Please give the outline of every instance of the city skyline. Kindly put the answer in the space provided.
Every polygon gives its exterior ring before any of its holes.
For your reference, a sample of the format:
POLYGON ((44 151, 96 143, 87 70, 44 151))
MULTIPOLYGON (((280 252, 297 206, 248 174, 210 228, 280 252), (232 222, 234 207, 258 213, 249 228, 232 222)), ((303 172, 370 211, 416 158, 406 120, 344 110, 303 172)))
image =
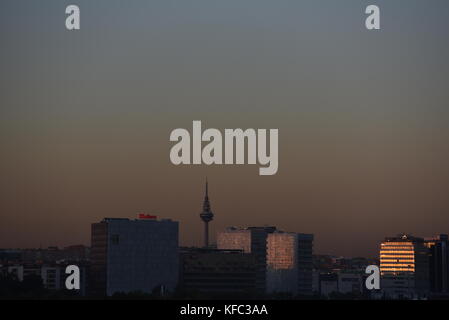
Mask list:
POLYGON ((187 248, 178 246, 178 222, 167 219, 158 220, 155 216, 140 214, 138 219, 118 218, 107 218, 91 224, 91 247, 74 246, 60 250, 52 248, 42 250, 0 250, 0 273, 9 293, 16 284, 18 297, 21 291, 26 292, 26 283, 37 277, 41 277, 42 283, 33 287, 47 290, 46 295, 52 291, 60 296, 68 297, 63 285, 67 276, 62 271, 70 264, 80 265, 82 270, 79 295, 90 298, 121 296, 159 297, 200 299, 204 295, 209 298, 240 297, 279 298, 279 293, 298 299, 401 299, 422 300, 447 298, 448 278, 448 234, 426 239, 405 234, 385 238, 379 249, 380 259, 336 257, 325 255, 313 255, 313 234, 286 232, 270 227, 229 228, 219 234, 217 247, 187 248), (380 269, 381 286, 372 291, 365 283, 371 268, 380 269))
MULTIPOLYGON (((211 238, 208 229, 210 224, 204 222, 201 215, 205 213, 212 213, 209 197, 209 180, 206 178, 202 208, 203 209, 201 214, 192 214, 192 219, 198 219, 198 224, 204 223, 203 227, 199 229, 204 231, 198 234, 198 239, 193 243, 182 243, 180 240, 179 247, 200 247, 217 246, 217 235, 222 232, 230 228, 242 229, 257 227, 255 228, 264 227, 270 228, 273 227, 284 232, 292 232, 299 233, 308 232, 315 235, 315 244, 319 235, 309 230, 293 230, 286 228, 282 228, 274 224, 266 224, 228 225, 220 229, 218 228, 214 228, 216 231, 211 238), (214 240, 209 243, 210 239, 214 240)), ((418 236, 424 238, 429 238, 446 233, 444 229, 442 232, 431 234, 413 234, 405 232, 398 232, 387 235, 387 234, 379 236, 380 241, 375 244, 374 254, 369 254, 368 252, 359 254, 342 254, 333 250, 327 251, 316 250, 316 245, 314 245, 314 254, 317 255, 327 254, 335 256, 355 257, 378 258, 379 248, 383 239, 387 236, 398 236, 403 235, 418 236)), ((62 248, 74 245, 82 244, 88 247, 91 245, 89 238, 86 242, 60 244, 57 240, 49 243, 43 246, 8 246, 0 247, 0 249, 44 249, 48 247, 58 247, 62 248)), ((129 215, 113 216, 105 216, 101 218, 115 218, 136 219, 140 219, 144 217, 154 219, 172 219, 169 216, 156 214, 154 212, 138 211, 133 216, 129 215)), ((180 227, 182 227, 182 223, 180 223, 180 227)), ((213 221, 212 219, 207 222, 213 221)))
POLYGON ((141 211, 180 221, 180 244, 201 246, 204 225, 199 218, 204 192, 204 177, 209 177, 214 219, 209 226, 213 242, 217 232, 229 226, 254 226, 273 225, 282 230, 315 234, 315 252, 347 256, 376 256, 383 237, 400 233, 428 236, 447 232, 449 224, 449 120, 448 43, 449 1, 435 0, 431 4, 418 0, 375 0, 382 10, 380 31, 368 31, 365 27, 365 10, 370 1, 305 0, 301 1, 205 1, 135 0, 125 5, 119 0, 75 1, 81 10, 81 30, 69 32, 65 26, 66 1, 46 1, 2 0, 0 4, 0 85, 2 89, 0 115, 0 247, 45 247, 52 245, 89 244, 89 225, 106 217, 133 217, 141 211), (259 176, 255 165, 209 166, 176 166, 170 162, 170 132, 177 128, 189 128, 193 121, 201 121, 205 128, 275 128, 279 130, 279 167, 274 176, 259 176))

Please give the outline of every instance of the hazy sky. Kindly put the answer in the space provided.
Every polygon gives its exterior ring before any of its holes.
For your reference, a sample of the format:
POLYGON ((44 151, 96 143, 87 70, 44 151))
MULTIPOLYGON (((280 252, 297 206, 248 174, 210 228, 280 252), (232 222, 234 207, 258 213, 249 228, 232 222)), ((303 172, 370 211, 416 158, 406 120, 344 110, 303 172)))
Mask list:
POLYGON ((449 1, 323 0, 229 0, 35 1, 1 0, 0 5, 0 247, 35 247, 53 245, 90 244, 90 224, 106 217, 135 217, 136 212, 143 211, 179 221, 181 245, 199 245, 202 241, 201 209, 205 176, 209 177, 211 203, 216 218, 211 224, 212 234, 227 226, 274 225, 284 230, 315 234, 315 252, 348 255, 374 255, 382 238, 404 232, 426 237, 449 231, 449 1), (193 120, 201 120, 206 128, 279 128, 279 170, 276 176, 258 176, 258 166, 174 166, 169 162, 170 132, 176 128, 191 128, 193 120), (381 9, 381 31, 367 31, 364 26, 365 6, 377 3, 381 9), (81 31, 65 30, 65 6, 78 3, 81 10, 81 31))

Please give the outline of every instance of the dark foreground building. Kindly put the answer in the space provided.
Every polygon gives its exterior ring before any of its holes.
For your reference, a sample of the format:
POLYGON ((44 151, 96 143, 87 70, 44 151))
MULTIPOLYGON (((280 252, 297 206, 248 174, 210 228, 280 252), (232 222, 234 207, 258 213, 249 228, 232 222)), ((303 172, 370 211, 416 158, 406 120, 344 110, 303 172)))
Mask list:
POLYGON ((425 244, 429 249, 429 267, 430 287, 430 292, 437 294, 449 295, 449 259, 448 234, 442 234, 434 238, 429 238, 425 240, 425 244))
POLYGON ((208 293, 216 295, 245 294, 243 293, 251 294, 255 292, 255 278, 256 274, 255 259, 255 255, 242 252, 241 250, 225 250, 201 248, 184 248, 181 250, 180 277, 180 287, 184 292, 195 293, 208 293))
POLYGON ((126 293, 137 291, 151 293, 155 290, 173 291, 177 285, 178 279, 178 264, 179 260, 178 245, 178 223, 170 220, 157 220, 151 216, 140 215, 140 219, 133 220, 118 218, 106 218, 101 222, 92 224, 91 235, 91 290, 90 294, 94 296, 109 296, 119 292, 126 293))
POLYGON ((246 253, 251 253, 255 256, 256 262, 256 288, 258 292, 264 294, 266 291, 266 279, 267 257, 267 238, 268 234, 272 233, 277 229, 274 227, 252 227, 244 228, 230 227, 222 232, 219 232, 217 236, 217 248, 226 250, 230 249, 235 250, 242 250, 246 253))

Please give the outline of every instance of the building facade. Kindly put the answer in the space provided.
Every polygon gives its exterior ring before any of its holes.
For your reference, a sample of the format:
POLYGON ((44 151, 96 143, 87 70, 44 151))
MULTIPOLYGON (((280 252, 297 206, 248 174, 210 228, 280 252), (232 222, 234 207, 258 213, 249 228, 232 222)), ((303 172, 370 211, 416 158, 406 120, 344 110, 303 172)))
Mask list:
POLYGON ((187 292, 195 292, 221 294, 227 294, 246 293, 251 294, 255 292, 256 288, 256 272, 255 255, 241 251, 243 250, 223 250, 203 248, 186 248, 181 250, 181 256, 180 287, 187 292))
POLYGON ((338 292, 342 294, 361 294, 364 292, 365 282, 366 278, 363 272, 358 270, 341 270, 338 274, 338 292))
POLYGON ((386 298, 399 299, 421 299, 426 297, 429 292, 429 252, 422 238, 413 237, 408 235, 402 235, 395 237, 390 237, 385 239, 380 248, 380 260, 381 286, 383 294, 386 298))
POLYGON ((333 272, 315 273, 315 281, 319 282, 314 286, 319 289, 317 291, 320 295, 325 297, 329 297, 333 294, 360 296, 365 292, 365 284, 366 276, 362 270, 340 270, 333 272))
POLYGON ((437 294, 449 294, 449 258, 448 234, 442 234, 438 236, 433 238, 429 238, 425 240, 425 244, 429 251, 429 266, 430 288, 430 292, 437 294))
POLYGON ((178 281, 179 263, 178 240, 178 223, 170 220, 157 220, 152 217, 151 219, 144 218, 135 220, 115 218, 106 218, 101 222, 92 224, 91 232, 91 289, 91 294, 97 296, 112 295, 119 292, 126 293, 136 291, 150 293, 159 288, 170 291, 175 289, 178 281))
POLYGON ((267 235, 267 293, 282 292, 286 292, 295 295, 308 295, 312 294, 313 264, 312 258, 313 252, 313 234, 305 234, 276 231, 267 235))
POLYGON ((254 254, 256 262, 256 288, 259 293, 266 293, 267 246, 267 236, 277 229, 274 227, 255 227, 241 228, 231 227, 217 234, 217 248, 224 250, 241 250, 246 253, 250 253, 254 254))

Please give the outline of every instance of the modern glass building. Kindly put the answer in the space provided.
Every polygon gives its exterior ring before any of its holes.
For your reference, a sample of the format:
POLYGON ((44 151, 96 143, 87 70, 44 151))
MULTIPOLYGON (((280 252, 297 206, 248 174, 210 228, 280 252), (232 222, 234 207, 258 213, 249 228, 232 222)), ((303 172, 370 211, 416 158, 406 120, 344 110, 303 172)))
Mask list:
POLYGON ((106 218, 101 222, 92 224, 91 247, 91 294, 100 296, 111 295, 117 292, 125 292, 140 291, 150 293, 154 290, 174 290, 178 282, 179 268, 178 233, 178 222, 167 220, 158 220, 151 216, 141 215, 139 219, 106 218))
POLYGON ((217 248, 223 250, 242 250, 246 253, 250 253, 254 254, 256 261, 256 288, 259 293, 265 293, 266 289, 266 279, 267 257, 267 235, 275 231, 276 227, 253 227, 243 228, 229 227, 224 231, 217 234, 217 248))
POLYGON ((381 287, 384 295, 388 298, 398 299, 402 298, 407 299, 423 298, 427 296, 429 291, 429 257, 428 250, 424 243, 424 239, 405 235, 398 235, 400 236, 387 238, 380 244, 380 257, 381 287))
POLYGON ((267 236, 267 292, 272 293, 276 292, 289 293, 296 295, 307 295, 312 294, 313 262, 312 260, 313 248, 313 235, 287 232, 276 231, 267 236))

